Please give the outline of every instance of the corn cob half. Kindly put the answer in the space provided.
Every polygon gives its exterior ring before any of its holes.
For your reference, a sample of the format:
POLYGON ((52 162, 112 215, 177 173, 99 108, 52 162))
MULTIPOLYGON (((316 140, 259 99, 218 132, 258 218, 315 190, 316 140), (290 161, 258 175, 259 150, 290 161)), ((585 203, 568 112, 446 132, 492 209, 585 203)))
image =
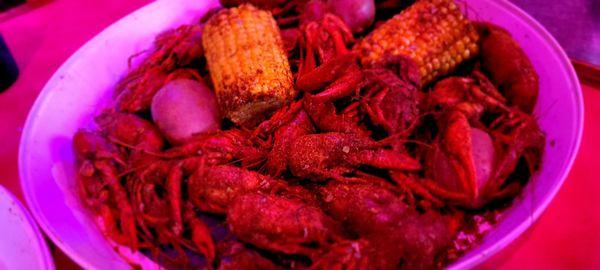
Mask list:
POLYGON ((475 27, 467 20, 453 0, 420 0, 415 3, 377 28, 360 42, 355 48, 363 65, 369 66, 383 60, 387 57, 401 55, 405 56, 416 62, 421 75, 421 83, 424 85, 439 77, 449 73, 459 64, 477 54, 479 49, 477 43, 479 38, 475 27))
POLYGON ((295 94, 290 66, 285 52, 283 48, 279 29, 270 12, 257 9, 251 5, 247 4, 236 8, 224 9, 213 16, 205 25, 202 42, 210 74, 215 90, 221 113, 235 123, 244 126, 253 126, 266 117, 271 112, 281 107, 292 99, 295 94))

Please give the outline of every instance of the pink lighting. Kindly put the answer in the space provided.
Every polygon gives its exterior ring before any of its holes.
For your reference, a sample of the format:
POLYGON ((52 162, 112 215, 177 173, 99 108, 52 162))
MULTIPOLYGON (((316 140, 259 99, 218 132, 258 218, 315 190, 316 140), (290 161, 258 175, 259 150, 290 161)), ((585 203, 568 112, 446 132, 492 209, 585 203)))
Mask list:
MULTIPOLYGON (((58 69, 81 47, 114 22, 147 4, 164 5, 166 1, 132 0, 128 1, 54 0, 16 16, 0 21, 0 31, 12 53, 20 70, 18 81, 0 95, 0 184, 12 192, 25 204, 25 196, 21 188, 18 164, 20 139, 24 133, 24 125, 28 114, 40 92, 58 69)), ((600 148, 600 141, 595 139, 600 137, 600 88, 582 83, 585 124, 579 153, 569 174, 557 195, 537 222, 504 249, 476 268, 479 269, 600 269, 600 234, 596 232, 600 225, 600 197, 596 194, 600 188, 600 183, 594 173, 600 161, 596 150, 600 148)), ((126 56, 131 54, 126 50, 139 51, 151 40, 159 28, 191 19, 193 15, 174 9, 171 13, 155 8, 152 22, 135 24, 135 29, 122 28, 114 31, 113 37, 121 39, 137 36, 142 42, 112 42, 108 37, 94 49, 88 48, 82 55, 97 55, 94 63, 72 61, 70 68, 80 68, 82 75, 65 69, 62 74, 70 75, 75 74, 86 79, 69 81, 69 76, 54 78, 55 83, 64 79, 71 88, 78 85, 80 92, 68 98, 60 98, 60 92, 77 93, 71 89, 53 87, 54 93, 48 93, 44 98, 58 102, 38 104, 37 111, 46 113, 41 116, 46 122, 29 127, 28 134, 40 134, 40 130, 49 130, 62 136, 41 139, 49 149, 32 142, 21 154, 43 152, 41 160, 27 159, 27 166, 33 168, 45 168, 52 172, 55 179, 61 168, 36 164, 49 160, 73 161, 69 133, 81 123, 87 123, 95 105, 104 102, 108 94, 98 88, 110 86, 126 67, 126 56), (94 72, 78 67, 81 62, 94 67, 94 72), (72 119, 74 124, 61 126, 64 118, 72 119)), ((545 56, 540 53, 533 58, 541 70, 546 70, 548 79, 542 89, 551 89, 556 96, 545 98, 544 105, 536 110, 542 118, 552 115, 542 120, 549 127, 556 126, 552 133, 573 139, 568 141, 557 140, 555 151, 557 155, 569 156, 576 142, 578 111, 551 112, 556 107, 568 102, 569 96, 559 96, 553 86, 569 84, 552 72, 552 67, 543 65, 551 62, 537 61, 545 56)), ((59 269, 78 269, 77 265, 49 240, 55 265, 59 269)), ((74 232, 70 241, 83 239, 78 247, 85 253, 97 252, 94 248, 85 246, 84 242, 97 240, 97 235, 86 237, 86 232, 74 232)), ((50 197, 36 201, 43 209, 64 209, 65 205, 51 205, 59 200, 50 197)), ((63 187, 52 183, 47 190, 35 185, 36 193, 61 194, 63 187)), ((54 213, 50 216, 58 219, 78 219, 69 212, 54 213)), ((535 197, 531 205, 541 204, 544 199, 535 197)), ((563 160, 556 160, 554 164, 563 166, 563 160)), ((521 36, 523 41, 537 37, 521 36)), ((542 51, 552 51, 552 48, 537 48, 542 51)), ((56 228, 52 231, 65 231, 65 228, 56 228)), ((538 50, 530 46, 528 53, 538 50)), ((50 177, 39 181, 53 181, 50 177)), ((60 204, 70 205, 66 200, 60 204)), ((38 175, 32 172, 29 177, 38 175)))

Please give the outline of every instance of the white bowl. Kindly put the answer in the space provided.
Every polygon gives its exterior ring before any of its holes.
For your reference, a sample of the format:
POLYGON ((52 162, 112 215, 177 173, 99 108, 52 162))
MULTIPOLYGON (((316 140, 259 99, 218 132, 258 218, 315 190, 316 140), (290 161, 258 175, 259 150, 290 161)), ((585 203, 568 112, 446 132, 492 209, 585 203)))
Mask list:
POLYGON ((52 257, 49 251, 44 238, 28 211, 12 193, 0 185, 0 228, 2 228, 2 241, 0 241, 0 269, 30 269, 51 270, 55 269, 52 257))
MULTIPOLYGON (((178 0, 153 2, 112 25, 87 43, 63 64, 46 85, 31 110, 21 140, 19 162, 22 188, 32 213, 46 234, 66 253, 84 268, 115 269, 126 269, 130 267, 125 260, 113 250, 113 245, 104 238, 79 204, 74 191, 74 157, 71 144, 72 136, 79 128, 91 126, 95 115, 106 106, 111 97, 114 86, 127 70, 127 60, 129 56, 150 47, 155 36, 160 32, 182 24, 194 22, 212 7, 217 6, 217 1, 178 0)), ((542 26, 508 1, 469 0, 467 12, 469 18, 493 22, 509 30, 530 57, 540 77, 540 94, 535 113, 543 130, 547 135, 547 143, 540 172, 536 174, 496 227, 484 238, 482 243, 450 266, 453 268, 470 268, 481 262, 511 242, 536 220, 551 201, 566 177, 576 155, 580 142, 583 124, 583 105, 581 91, 577 78, 567 57, 558 44, 542 26)), ((129 259, 151 268, 158 267, 145 257, 134 254, 129 259)))

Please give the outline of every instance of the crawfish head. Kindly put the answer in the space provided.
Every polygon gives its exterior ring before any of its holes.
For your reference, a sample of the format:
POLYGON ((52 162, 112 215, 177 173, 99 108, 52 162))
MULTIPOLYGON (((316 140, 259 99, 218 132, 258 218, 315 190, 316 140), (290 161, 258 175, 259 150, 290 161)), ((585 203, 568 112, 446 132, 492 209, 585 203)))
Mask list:
POLYGON ((219 131, 199 134, 192 138, 185 144, 167 150, 164 155, 169 158, 177 158, 193 156, 197 156, 206 158, 208 164, 223 164, 235 161, 239 161, 243 167, 254 167, 264 162, 265 154, 262 150, 255 146, 251 140, 251 135, 247 132, 236 129, 231 129, 224 131, 219 131))
POLYGON ((479 119, 484 111, 497 112, 508 112, 510 109, 505 106, 506 100, 481 72, 473 72, 472 77, 450 77, 438 82, 428 96, 427 105, 430 109, 440 108, 445 109, 455 109, 460 111, 470 119, 479 119))
POLYGON ((296 83, 296 88, 302 91, 312 93, 322 91, 315 96, 322 101, 330 101, 349 96, 353 93, 357 92, 363 81, 363 75, 357 63, 356 55, 349 51, 346 44, 352 41, 352 34, 343 22, 337 16, 328 13, 323 19, 318 22, 311 22, 302 27, 304 35, 303 43, 305 48, 304 58, 299 70, 296 83), (315 58, 318 54, 320 64, 318 67, 315 58))
POLYGON ((229 165, 220 165, 218 166, 210 167, 205 170, 198 170, 192 176, 189 181, 188 190, 188 196, 194 205, 203 211, 220 214, 225 214, 234 199, 238 196, 258 191, 269 193, 287 189, 288 187, 287 183, 256 172, 229 165))
POLYGON ((374 256, 378 258, 376 262, 380 264, 379 269, 397 269, 399 263, 403 260, 407 269, 417 268, 421 269, 433 267, 433 258, 449 245, 457 229, 457 225, 454 221, 435 212, 420 213, 406 204, 395 194, 382 186, 363 183, 344 183, 337 181, 331 181, 317 189, 324 207, 327 213, 340 222, 354 234, 360 235, 375 247, 374 256))
POLYGON ((73 145, 78 159, 83 160, 111 159, 120 164, 124 164, 124 158, 118 148, 108 140, 99 134, 92 132, 83 130, 79 130, 73 137, 73 145))
POLYGON ((143 71, 133 72, 125 78, 128 81, 123 81, 117 86, 120 93, 117 97, 117 109, 122 112, 128 112, 135 113, 148 110, 151 106, 153 97, 166 84, 171 81, 179 79, 188 79, 202 82, 202 78, 196 69, 188 68, 181 68, 170 71, 165 71, 159 66, 153 66, 143 71))
POLYGON ((227 212, 227 221, 233 234, 239 239, 260 248, 283 253, 304 255, 314 259, 321 249, 326 247, 340 238, 340 232, 336 223, 318 208, 298 199, 274 195, 252 194, 250 193, 236 198, 227 212))
POLYGON ((151 122, 133 114, 114 112, 106 112, 95 118, 101 129, 106 135, 110 139, 114 140, 119 143, 135 148, 135 150, 142 150, 152 152, 158 152, 164 147, 164 140, 158 128, 151 122))
POLYGON ((540 161, 544 150, 545 136, 537 123, 533 117, 519 111, 515 111, 513 115, 509 115, 508 119, 503 119, 496 125, 492 125, 492 129, 491 134, 499 153, 499 157, 495 165, 494 173, 492 177, 493 181, 486 187, 486 191, 492 191, 499 190, 503 196, 502 192, 512 195, 515 193, 506 192, 510 187, 502 189, 500 188, 515 169, 520 158, 523 157, 527 163, 530 174, 534 173, 540 161))
MULTIPOLYGON (((415 61, 405 56, 401 55, 395 56, 390 56, 380 61, 375 62, 369 65, 368 68, 378 70, 376 69, 380 69, 389 70, 397 78, 401 81, 410 84, 416 88, 421 88, 421 75, 418 66, 415 61)), ((377 81, 383 81, 388 80, 389 76, 387 75, 381 79, 374 77, 371 77, 377 81)))
POLYGON ((420 170, 420 163, 409 156, 389 149, 385 149, 381 144, 374 141, 367 137, 352 134, 336 133, 322 133, 320 134, 305 135, 296 139, 291 146, 288 161, 292 174, 298 177, 307 178, 316 181, 320 181, 328 179, 343 179, 345 174, 353 172, 361 165, 367 165, 384 169, 409 170, 420 170))
POLYGON ((202 37, 202 27, 198 24, 192 24, 188 25, 183 25, 174 29, 166 31, 157 36, 154 42, 155 49, 148 58, 149 64, 156 64, 170 67, 185 66, 200 59, 204 55, 201 41, 202 37))
POLYGON ((404 132, 409 133, 409 128, 417 118, 419 113, 418 106, 418 89, 411 83, 400 78, 390 70, 379 68, 369 69, 364 71, 366 77, 370 84, 361 103, 362 108, 366 111, 373 123, 382 127, 390 135, 404 132))
MULTIPOLYGON (((104 179, 102 170, 97 166, 97 162, 100 161, 117 164, 124 165, 124 157, 120 149, 99 134, 83 130, 79 130, 75 135, 73 139, 73 144, 79 167, 77 174, 78 187, 80 195, 87 206, 96 211, 104 207, 104 217, 111 218, 107 222, 106 226, 111 226, 113 219, 113 214, 117 211, 112 211, 107 204, 112 199, 109 187, 104 179)), ((110 230, 114 232, 116 229, 110 230)))
POLYGON ((539 78, 533 65, 524 51, 508 32, 500 27, 487 23, 476 23, 481 37, 480 43, 481 49, 482 68, 490 74, 493 82, 503 93, 507 98, 510 105, 514 105, 525 112, 530 113, 532 112, 536 103, 539 91, 539 78))
POLYGON ((274 133, 274 141, 270 152, 267 157, 267 161, 265 165, 266 171, 273 176, 278 176, 287 170, 287 155, 290 146, 293 141, 300 136, 315 133, 315 129, 308 115, 303 109, 299 109, 290 121, 277 129, 274 133))

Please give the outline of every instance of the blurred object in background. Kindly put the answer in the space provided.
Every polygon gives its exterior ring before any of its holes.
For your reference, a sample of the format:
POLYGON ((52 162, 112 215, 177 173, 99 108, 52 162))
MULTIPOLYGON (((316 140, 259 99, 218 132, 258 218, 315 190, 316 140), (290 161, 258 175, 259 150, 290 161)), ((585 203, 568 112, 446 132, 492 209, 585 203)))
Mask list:
POLYGON ((581 81, 597 88, 600 89, 600 66, 591 64, 587 62, 572 59, 571 61, 581 81))
POLYGON ((510 0, 524 10, 541 23, 557 40, 566 51, 576 69, 580 79, 585 82, 596 86, 600 86, 600 0, 574 0, 570 1, 554 0, 510 0))
POLYGON ((25 13, 39 7, 51 2, 53 0, 0 0, 0 22, 6 21, 12 18, 25 13))
POLYGON ((4 91, 10 87, 16 80, 18 76, 18 68, 2 36, 0 34, 0 93, 4 91))
POLYGON ((0 12, 3 11, 4 11, 12 7, 25 3, 25 0, 0 0, 0 12))

